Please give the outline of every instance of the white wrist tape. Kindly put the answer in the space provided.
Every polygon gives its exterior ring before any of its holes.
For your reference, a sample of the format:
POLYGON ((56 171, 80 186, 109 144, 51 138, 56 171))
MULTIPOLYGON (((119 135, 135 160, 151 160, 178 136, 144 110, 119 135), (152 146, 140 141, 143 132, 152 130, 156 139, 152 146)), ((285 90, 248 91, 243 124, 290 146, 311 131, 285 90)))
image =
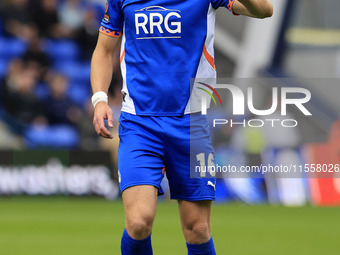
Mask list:
POLYGON ((108 95, 103 91, 99 91, 97 92, 93 95, 91 99, 93 107, 96 108, 94 107, 98 104, 96 103, 103 102, 108 103, 108 95))

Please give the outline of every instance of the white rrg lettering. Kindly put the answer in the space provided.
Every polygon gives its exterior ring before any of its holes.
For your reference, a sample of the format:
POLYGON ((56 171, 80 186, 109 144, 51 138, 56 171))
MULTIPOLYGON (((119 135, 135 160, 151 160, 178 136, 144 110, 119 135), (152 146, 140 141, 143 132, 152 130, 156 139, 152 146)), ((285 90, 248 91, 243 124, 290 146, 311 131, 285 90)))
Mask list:
POLYGON ((136 30, 136 34, 139 35, 139 28, 141 27, 143 30, 145 34, 149 34, 148 29, 147 31, 146 25, 148 22, 148 16, 146 14, 142 13, 139 13, 135 14, 135 22, 136 30), (144 20, 144 21, 140 23, 139 20, 139 18, 143 18, 144 20))
POLYGON ((171 29, 169 26, 169 18, 173 16, 178 17, 176 18, 181 18, 180 14, 179 14, 175 12, 171 12, 167 14, 164 21, 165 28, 169 33, 173 34, 177 33, 181 33, 181 22, 171 22, 172 27, 173 26, 176 26, 176 29, 171 29))
POLYGON ((157 27, 158 31, 162 34, 164 33, 161 27, 161 25, 163 22, 163 16, 159 13, 151 13, 150 16, 150 33, 153 34, 154 32, 154 27, 157 27), (154 17, 158 17, 159 19, 156 23, 154 17))

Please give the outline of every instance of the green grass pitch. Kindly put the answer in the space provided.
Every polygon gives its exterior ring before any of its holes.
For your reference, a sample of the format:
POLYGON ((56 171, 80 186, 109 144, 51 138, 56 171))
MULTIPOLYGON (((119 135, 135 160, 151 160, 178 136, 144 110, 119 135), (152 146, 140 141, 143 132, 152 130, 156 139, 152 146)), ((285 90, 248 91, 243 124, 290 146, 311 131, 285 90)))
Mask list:
MULTIPOLYGON (((94 255, 119 255, 120 239, 124 224, 123 207, 121 201, 110 202, 96 198, 41 198, 17 197, 13 198, 0 198, 0 255, 94 255)), ((240 204, 215 204, 213 208, 212 223, 214 238, 217 254, 222 255, 296 255, 340 255, 340 208, 317 208, 310 206, 298 208, 289 208, 265 205, 259 206, 251 206, 240 204)), ((177 206, 175 202, 159 202, 158 209, 152 237, 155 255, 177 255, 186 254, 185 242, 181 232, 177 206)))

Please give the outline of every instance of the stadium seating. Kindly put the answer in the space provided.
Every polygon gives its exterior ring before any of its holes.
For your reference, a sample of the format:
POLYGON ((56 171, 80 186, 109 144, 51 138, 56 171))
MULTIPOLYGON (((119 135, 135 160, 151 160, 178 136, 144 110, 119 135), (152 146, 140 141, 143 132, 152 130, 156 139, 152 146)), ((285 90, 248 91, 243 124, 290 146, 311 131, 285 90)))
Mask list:
POLYGON ((79 51, 80 53, 79 46, 74 41, 70 40, 46 40, 43 47, 46 54, 50 57, 52 61, 58 62, 65 61, 76 61, 79 56, 79 51))
POLYGON ((4 59, 8 60, 23 55, 27 48, 27 44, 23 41, 19 39, 13 38, 0 38, 0 59, 4 59))
POLYGON ((0 79, 4 77, 5 76, 7 71, 8 63, 5 59, 1 58, 0 59, 0 79))
POLYGON ((85 103, 91 96, 91 88, 89 84, 87 83, 71 83, 68 91, 68 95, 71 100, 76 104, 82 107, 83 107, 85 103))
POLYGON ((68 77, 71 83, 85 83, 89 84, 90 80, 90 63, 82 63, 74 61, 67 61, 65 62, 56 62, 55 67, 56 71, 60 72, 68 77))
MULTIPOLYGON (((41 39, 42 50, 49 56, 51 62, 51 66, 50 70, 65 75, 69 80, 69 87, 67 94, 72 101, 82 108, 89 99, 91 95, 90 78, 90 61, 84 62, 81 59, 81 48, 77 41, 71 38, 69 39, 41 39)), ((55 148, 75 148, 79 142, 79 135, 74 127, 66 126, 51 126, 43 128, 29 127, 23 131, 24 137, 25 145, 30 148, 48 147, 55 148)), ((23 56, 29 45, 20 39, 13 37, 7 37, 4 33, 3 23, 0 19, 0 79, 4 77, 8 70, 8 66, 11 60, 23 56)), ((34 92, 37 97, 42 101, 46 100, 50 93, 48 84, 41 82, 36 85, 34 92)), ((98 15, 98 21, 103 17, 105 10, 105 5, 100 3, 81 1, 84 8, 94 8, 98 15)), ((64 0, 59 0, 60 5, 64 0)), ((11 130, 16 132, 15 128, 11 130)))
POLYGON ((76 148, 79 143, 79 135, 77 131, 74 127, 66 125, 54 125, 56 126, 44 127, 36 127, 34 126, 29 128, 25 131, 24 138, 25 145, 29 148, 35 149, 40 148, 54 148, 58 149, 69 148, 76 148))

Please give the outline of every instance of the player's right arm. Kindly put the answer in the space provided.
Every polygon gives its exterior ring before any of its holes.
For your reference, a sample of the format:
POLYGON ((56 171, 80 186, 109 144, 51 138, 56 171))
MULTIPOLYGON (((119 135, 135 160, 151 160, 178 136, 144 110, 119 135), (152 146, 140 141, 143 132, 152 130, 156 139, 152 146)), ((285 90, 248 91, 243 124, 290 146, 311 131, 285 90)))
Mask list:
MULTIPOLYGON (((93 93, 100 91, 107 93, 111 82, 113 72, 114 62, 114 53, 118 46, 120 41, 120 37, 115 37, 109 36, 103 33, 99 33, 97 44, 92 57, 91 66, 91 84, 93 93)), ((111 109, 107 103, 103 102, 98 102, 95 107, 93 122, 97 134, 105 138, 113 139, 113 136, 105 126, 104 121, 107 118, 109 127, 113 127, 113 114, 111 109)))
POLYGON ((233 3, 232 10, 234 14, 236 14, 253 17, 254 18, 258 18, 262 19, 264 18, 271 17, 273 14, 273 8, 272 3, 268 0, 235 0, 234 5, 233 3))

